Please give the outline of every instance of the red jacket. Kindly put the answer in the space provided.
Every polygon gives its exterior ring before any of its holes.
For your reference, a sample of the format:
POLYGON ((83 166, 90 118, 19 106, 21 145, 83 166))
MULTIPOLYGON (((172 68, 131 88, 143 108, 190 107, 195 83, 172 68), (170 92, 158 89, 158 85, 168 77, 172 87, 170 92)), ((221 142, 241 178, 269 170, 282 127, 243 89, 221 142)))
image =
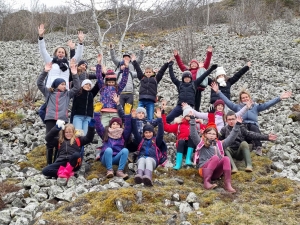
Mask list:
MULTIPOLYGON (((199 67, 195 69, 191 69, 185 65, 184 64, 181 59, 178 53, 175 57, 177 63, 181 71, 183 72, 187 70, 189 70, 192 74, 192 80, 196 80, 197 72, 199 68, 199 67)), ((208 52, 207 50, 206 57, 206 58, 204 62, 204 68, 207 70, 209 67, 212 55, 212 52, 208 52)))

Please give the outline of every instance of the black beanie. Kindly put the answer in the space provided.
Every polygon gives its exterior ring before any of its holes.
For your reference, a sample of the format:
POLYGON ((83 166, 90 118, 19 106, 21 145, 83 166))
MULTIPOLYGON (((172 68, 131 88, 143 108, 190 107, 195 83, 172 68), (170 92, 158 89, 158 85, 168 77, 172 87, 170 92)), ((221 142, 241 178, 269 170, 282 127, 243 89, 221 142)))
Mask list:
POLYGON ((149 131, 154 133, 154 128, 151 124, 147 124, 145 126, 144 124, 143 130, 143 134, 145 131, 149 131))
POLYGON ((187 77, 189 77, 192 81, 192 73, 191 72, 187 70, 188 71, 184 71, 182 74, 182 82, 184 82, 184 78, 187 77))
POLYGON ((62 83, 64 82, 65 83, 67 82, 62 78, 56 78, 52 83, 51 87, 55 89, 62 83))

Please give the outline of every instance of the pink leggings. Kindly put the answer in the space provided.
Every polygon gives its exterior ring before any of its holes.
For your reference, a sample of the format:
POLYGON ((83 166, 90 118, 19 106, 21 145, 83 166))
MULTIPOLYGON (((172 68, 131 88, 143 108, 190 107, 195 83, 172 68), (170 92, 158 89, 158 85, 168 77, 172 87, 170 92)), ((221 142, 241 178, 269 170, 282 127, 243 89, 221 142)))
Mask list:
POLYGON ((215 180, 222 176, 224 170, 231 170, 231 168, 230 159, 226 156, 220 159, 217 155, 214 155, 214 156, 210 158, 208 162, 203 165, 202 168, 205 168, 210 169, 214 171, 212 176, 212 180, 215 180))

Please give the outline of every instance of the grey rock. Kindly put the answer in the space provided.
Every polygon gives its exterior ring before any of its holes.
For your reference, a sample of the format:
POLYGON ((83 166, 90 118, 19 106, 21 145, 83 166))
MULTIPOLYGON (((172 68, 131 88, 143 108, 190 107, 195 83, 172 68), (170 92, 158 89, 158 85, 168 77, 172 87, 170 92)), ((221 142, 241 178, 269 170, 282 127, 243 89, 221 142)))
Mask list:
POLYGON ((21 217, 20 217, 16 220, 15 225, 28 225, 30 222, 27 218, 21 217))
POLYGON ((193 211, 193 210, 189 203, 185 202, 181 202, 183 203, 180 203, 179 210, 181 213, 188 213, 193 211))
POLYGON ((62 187, 67 185, 68 179, 66 178, 57 178, 57 181, 56 182, 58 186, 62 187))
POLYGON ((66 190, 62 193, 58 193, 60 194, 55 195, 55 197, 61 200, 67 201, 70 202, 73 200, 75 200, 78 195, 74 189, 75 188, 70 188, 66 190))
POLYGON ((47 202, 42 202, 39 206, 39 210, 44 211, 51 211, 55 210, 55 205, 47 202))
POLYGON ((25 200, 24 202, 19 198, 15 198, 11 204, 13 207, 21 208, 25 207, 25 200))
POLYGON ((198 198, 196 194, 192 192, 190 192, 187 197, 186 200, 186 202, 191 203, 197 202, 198 200, 198 198))
POLYGON ((123 205, 121 200, 116 200, 115 202, 116 206, 119 211, 119 212, 124 213, 124 210, 123 205))
POLYGON ((11 210, 6 209, 1 211, 0 212, 0 224, 7 225, 9 224, 11 220, 10 211, 11 210))
POLYGON ((49 199, 52 199, 58 195, 64 192, 64 190, 59 186, 54 185, 53 187, 52 185, 48 191, 49 199))
POLYGON ((33 197, 35 198, 39 201, 37 202, 42 202, 46 200, 47 200, 48 196, 47 194, 43 193, 38 193, 33 197))
POLYGON ((172 201, 180 201, 180 195, 177 193, 176 193, 172 195, 172 201))
POLYGON ((90 192, 98 192, 107 190, 107 187, 100 185, 95 185, 97 186, 93 186, 89 191, 90 192))

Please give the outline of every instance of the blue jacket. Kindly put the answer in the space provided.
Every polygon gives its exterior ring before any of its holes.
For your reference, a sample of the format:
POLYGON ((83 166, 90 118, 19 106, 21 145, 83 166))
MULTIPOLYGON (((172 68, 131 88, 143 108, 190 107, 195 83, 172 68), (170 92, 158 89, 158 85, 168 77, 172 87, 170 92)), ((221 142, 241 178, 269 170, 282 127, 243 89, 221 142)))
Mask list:
MULTIPOLYGON (((265 110, 274 105, 280 101, 281 101, 280 96, 262 104, 253 103, 252 107, 243 115, 243 123, 250 123, 255 124, 258 126, 259 126, 258 121, 258 113, 265 110)), ((237 112, 242 109, 245 105, 244 103, 236 104, 232 102, 220 91, 218 91, 217 95, 219 96, 232 111, 237 112)))

